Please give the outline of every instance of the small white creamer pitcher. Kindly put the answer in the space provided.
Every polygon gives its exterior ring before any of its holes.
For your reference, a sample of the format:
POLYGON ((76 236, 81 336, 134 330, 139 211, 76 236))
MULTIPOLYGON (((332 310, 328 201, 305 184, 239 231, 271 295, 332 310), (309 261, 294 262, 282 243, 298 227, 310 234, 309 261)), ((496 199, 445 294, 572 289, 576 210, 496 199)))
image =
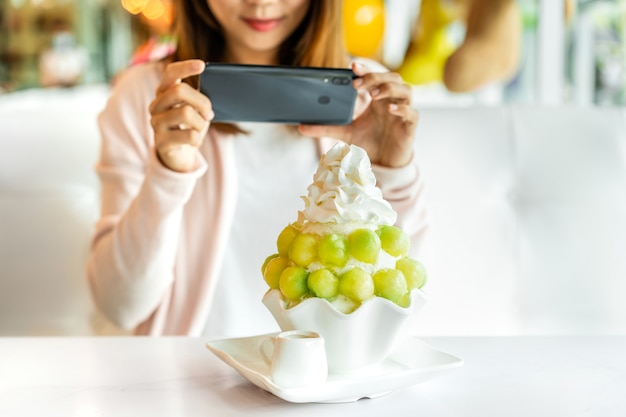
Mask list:
POLYGON ((328 367, 324 339, 317 332, 301 330, 284 331, 275 336, 269 336, 260 342, 259 347, 261 355, 270 368, 271 377, 274 383, 283 388, 294 388, 314 385, 324 383, 328 375, 328 367))

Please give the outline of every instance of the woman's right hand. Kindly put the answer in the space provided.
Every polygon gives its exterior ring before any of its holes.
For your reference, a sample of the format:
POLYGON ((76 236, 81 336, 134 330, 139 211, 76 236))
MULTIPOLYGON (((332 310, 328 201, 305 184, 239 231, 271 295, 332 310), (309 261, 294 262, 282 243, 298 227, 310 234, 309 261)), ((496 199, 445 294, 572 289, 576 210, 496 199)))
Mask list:
POLYGON ((151 122, 155 135, 155 145, 157 154, 161 162, 168 168, 178 172, 189 172, 196 168, 197 158, 197 150, 203 142, 214 115, 211 102, 208 97, 186 83, 181 82, 185 78, 202 73, 206 64, 201 60, 194 59, 169 63, 164 72, 161 83, 157 89, 155 98, 150 105, 151 122))

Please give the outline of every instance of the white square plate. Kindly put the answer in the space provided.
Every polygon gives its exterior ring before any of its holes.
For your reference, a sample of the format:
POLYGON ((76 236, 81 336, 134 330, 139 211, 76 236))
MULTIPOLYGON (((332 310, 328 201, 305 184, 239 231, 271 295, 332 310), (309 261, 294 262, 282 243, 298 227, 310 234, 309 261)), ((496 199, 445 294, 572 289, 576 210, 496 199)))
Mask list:
POLYGON ((329 374, 326 384, 297 388, 282 388, 272 381, 269 367, 259 353, 259 343, 272 334, 241 338, 216 340, 207 343, 206 347, 227 364, 236 370, 253 384, 287 401, 296 403, 315 402, 329 403, 338 402, 350 402, 365 398, 375 398, 400 388, 417 384, 428 380, 446 370, 462 366, 463 360, 450 354, 437 350, 414 337, 408 337, 400 342, 392 354, 380 365, 364 369, 354 373, 329 374))

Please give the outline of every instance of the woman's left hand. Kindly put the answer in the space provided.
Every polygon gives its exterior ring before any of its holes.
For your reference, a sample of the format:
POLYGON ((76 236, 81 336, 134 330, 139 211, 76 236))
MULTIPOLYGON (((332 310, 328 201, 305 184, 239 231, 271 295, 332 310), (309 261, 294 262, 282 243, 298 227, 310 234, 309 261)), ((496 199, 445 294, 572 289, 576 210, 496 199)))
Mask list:
POLYGON ((316 137, 332 137, 364 148, 368 154, 372 163, 389 167, 401 167, 406 165, 410 162, 412 157, 414 137, 418 120, 418 113, 411 105, 411 89, 398 74, 393 72, 377 73, 371 72, 362 64, 352 63, 352 69, 359 77, 353 81, 356 89, 365 92, 371 96, 371 101, 364 111, 348 125, 342 126, 314 125, 300 125, 299 130, 304 135, 316 137))

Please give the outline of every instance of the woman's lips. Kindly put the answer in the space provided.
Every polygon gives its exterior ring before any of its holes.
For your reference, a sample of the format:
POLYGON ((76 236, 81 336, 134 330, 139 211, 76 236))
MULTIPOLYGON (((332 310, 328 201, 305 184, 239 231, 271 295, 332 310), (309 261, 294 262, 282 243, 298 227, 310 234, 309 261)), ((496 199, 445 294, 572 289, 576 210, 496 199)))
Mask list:
POLYGON ((266 32, 271 30, 278 26, 281 19, 259 19, 243 18, 243 21, 250 26, 253 30, 261 32, 266 32))

